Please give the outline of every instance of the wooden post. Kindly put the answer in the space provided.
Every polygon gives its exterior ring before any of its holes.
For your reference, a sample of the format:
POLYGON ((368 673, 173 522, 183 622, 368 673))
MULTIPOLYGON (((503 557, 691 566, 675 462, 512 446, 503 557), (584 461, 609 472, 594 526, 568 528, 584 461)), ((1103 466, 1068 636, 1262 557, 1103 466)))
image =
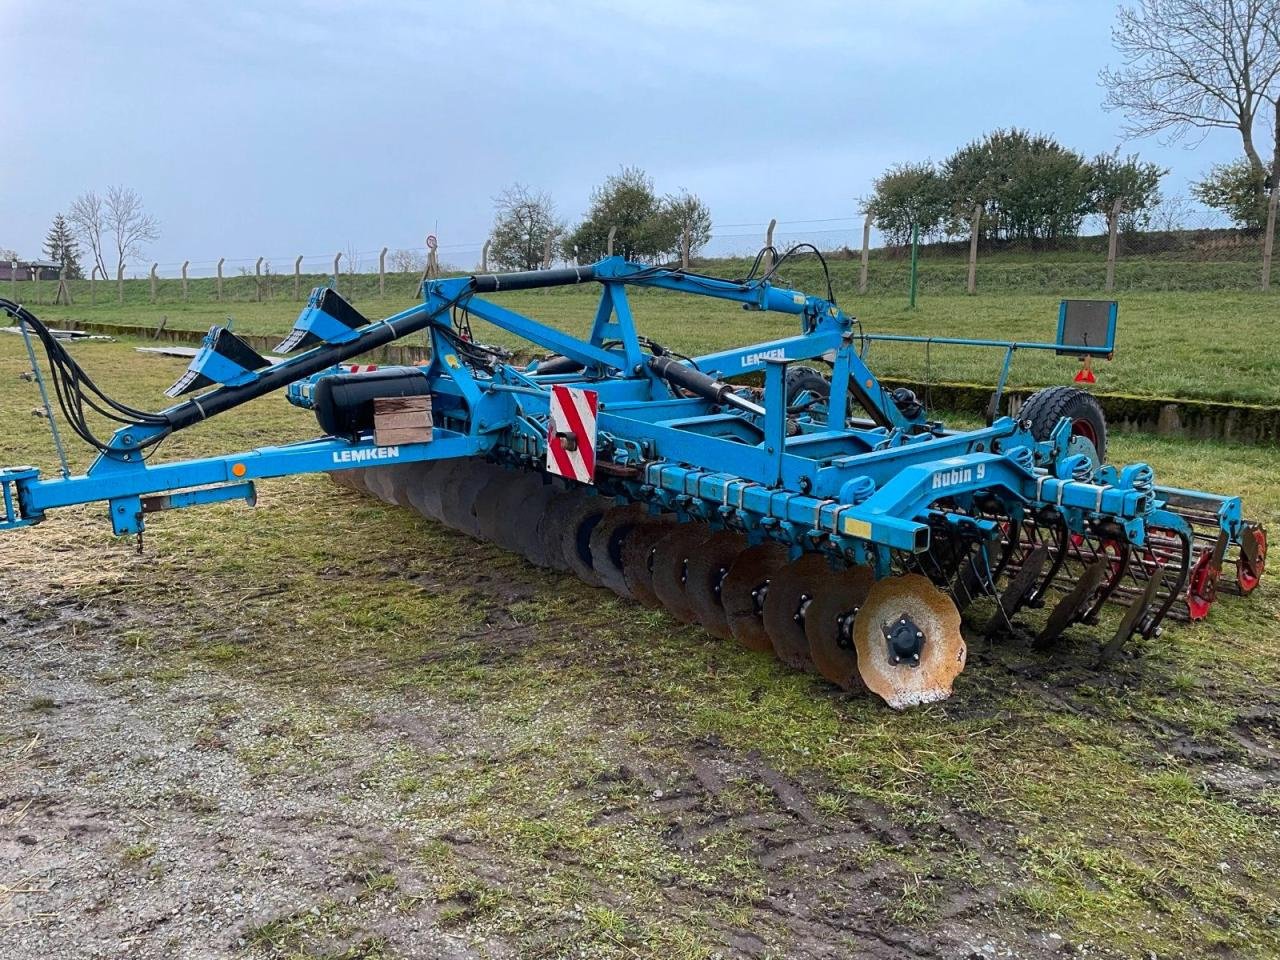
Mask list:
MULTIPOLYGON (((99 267, 95 265, 91 272, 90 283, 91 305, 96 305, 96 278, 99 271, 99 267)), ((16 263, 13 268, 16 270, 16 263)))
POLYGON ((261 267, 264 258, 260 256, 257 259, 255 265, 255 299, 258 303, 262 301, 262 286, 261 267))
POLYGON ((154 304, 157 300, 157 272, 158 263, 153 262, 150 272, 150 302, 154 304))
POLYGON ((334 258, 333 267, 333 287, 335 290, 340 292, 339 284, 340 268, 340 262, 342 255, 341 251, 339 251, 334 258))
POLYGON ((300 255, 295 259, 294 278, 294 296, 295 300, 300 300, 300 267, 304 256, 300 255))
POLYGON ((379 261, 379 297, 385 297, 385 261, 388 250, 385 246, 380 250, 379 261))
POLYGON ((17 277, 18 263, 16 259, 11 259, 10 264, 10 272, 11 298, 14 302, 18 302, 17 285, 17 277))
POLYGON ((73 301, 66 279, 66 263, 61 266, 59 273, 59 282, 57 294, 55 297, 55 304, 72 305, 73 301))
MULTIPOLYGON (((1277 226, 1277 212, 1280 205, 1280 179, 1276 179, 1271 189, 1268 207, 1268 212, 1264 239, 1261 289, 1265 291, 1270 289, 1272 265, 1277 226)), ((1280 107, 1276 108, 1280 117, 1280 107)))
POLYGON ((1108 218, 1109 235, 1106 271, 1105 291, 1110 292, 1114 290, 1115 269, 1118 245, 1118 229, 1122 203, 1121 198, 1116 198, 1108 218))
POLYGON ((117 270, 117 285, 118 303, 123 304, 124 300, 123 294, 124 290, 123 284, 124 282, 124 263, 119 263, 117 270))
POLYGON ((691 241, 690 232, 687 228, 682 231, 681 246, 681 258, 683 270, 689 270, 690 261, 690 243, 691 241))
POLYGON ((967 292, 971 295, 976 292, 976 266, 982 205, 978 203, 975 207, 970 223, 971 231, 967 287, 967 292))
POLYGON ((184 302, 188 300, 189 289, 188 288, 188 274, 189 260, 183 262, 181 270, 182 286, 182 299, 184 302))
POLYGON ((617 231, 617 226, 612 226, 609 231, 607 239, 607 256, 613 256, 614 250, 614 243, 617 231))
POLYGON ((544 270, 549 268, 551 263, 552 246, 554 238, 554 233, 549 231, 545 239, 542 263, 542 267, 544 270))
POLYGON ((873 217, 871 213, 867 213, 864 220, 862 239, 860 279, 859 284, 859 293, 864 295, 867 291, 868 285, 869 251, 870 247, 870 236, 873 217))
POLYGON ((33 301, 38 304, 41 303, 40 296, 41 296, 40 273, 40 267, 29 267, 33 292, 33 301))
POLYGON ((768 249, 767 258, 767 267, 771 268, 776 262, 776 258, 772 249, 773 245, 773 234, 777 222, 775 217, 770 220, 766 233, 765 245, 768 249))
POLYGON ((226 258, 219 258, 217 264, 216 297, 220 303, 223 299, 223 266, 226 258))
POLYGON ((488 259, 491 242, 491 238, 486 240, 482 248, 481 269, 482 273, 489 273, 488 259))

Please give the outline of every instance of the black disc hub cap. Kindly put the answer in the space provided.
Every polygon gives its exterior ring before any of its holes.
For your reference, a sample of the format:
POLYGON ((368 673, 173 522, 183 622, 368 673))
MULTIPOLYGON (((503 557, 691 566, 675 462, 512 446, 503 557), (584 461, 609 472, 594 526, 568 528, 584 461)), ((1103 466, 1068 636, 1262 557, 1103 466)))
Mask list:
POLYGON ((903 616, 881 628, 887 643, 889 662, 894 665, 905 664, 916 667, 920 661, 924 639, 924 634, 908 616, 903 616))

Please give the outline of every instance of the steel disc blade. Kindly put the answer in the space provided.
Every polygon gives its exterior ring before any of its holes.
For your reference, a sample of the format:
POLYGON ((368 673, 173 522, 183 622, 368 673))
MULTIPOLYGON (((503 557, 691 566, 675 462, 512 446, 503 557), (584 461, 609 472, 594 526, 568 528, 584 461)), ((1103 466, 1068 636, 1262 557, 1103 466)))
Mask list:
POLYGON ((366 487, 370 493, 379 499, 391 504, 396 503, 394 492, 395 487, 393 473, 396 468, 388 466, 367 469, 365 477, 366 487))
POLYGON ((363 493, 367 492, 363 482, 364 467, 344 470, 332 471, 328 473, 329 478, 337 485, 363 493))
POLYGON ((652 581, 653 591, 669 614, 683 623, 694 623, 698 619, 685 594, 686 565, 688 561, 702 546, 711 535, 711 531, 704 525, 697 523, 682 523, 655 544, 652 563, 652 581))
POLYGON ((610 505, 610 501, 600 496, 586 495, 581 498, 565 517, 559 531, 561 551, 570 571, 590 586, 600 586, 601 582, 592 564, 591 535, 610 505))
POLYGON ((562 489, 552 497, 541 515, 536 521, 536 532, 542 543, 543 554, 552 568, 563 571, 570 571, 569 563, 564 554, 562 531, 571 514, 588 495, 576 488, 562 489))
POLYGON ((478 527, 473 507, 480 490, 490 479, 497 467, 484 461, 468 459, 460 462, 459 467, 450 475, 441 495, 441 513, 446 523, 455 529, 478 538, 478 527))
POLYGON ((729 629, 734 639, 749 649, 760 652, 773 653, 773 646, 762 619, 762 607, 773 577, 788 564, 788 548, 774 542, 767 542, 746 549, 736 557, 721 586, 721 603, 729 629))
POLYGON ((727 640, 733 638, 721 600, 722 582, 738 555, 748 547, 744 534, 728 531, 711 534, 687 561, 684 593, 687 603, 704 629, 717 638, 727 640))
POLYGON ((763 623, 778 659, 798 670, 815 671, 804 626, 804 618, 810 601, 814 595, 814 582, 830 572, 830 565, 823 554, 809 552, 782 568, 771 580, 763 608, 763 623))
POLYGON ((1067 628, 1078 621, 1092 605, 1094 596, 1109 571, 1107 559, 1100 559, 1088 566, 1070 591, 1062 597, 1053 609, 1033 644, 1035 649, 1045 649, 1053 645, 1067 628))
POLYGON ((660 608, 663 604, 653 589, 653 574, 652 565, 654 546, 671 531, 673 521, 657 518, 633 526, 622 541, 620 559, 624 580, 630 596, 644 606, 654 609, 660 608))
POLYGON ((961 633, 961 617, 953 601, 925 577, 914 573, 878 581, 871 589, 854 622, 854 637, 860 676, 867 687, 895 709, 942 700, 950 696, 954 679, 964 668, 968 651, 961 633), (920 639, 919 662, 905 661, 894 663, 886 633, 905 619, 923 635, 920 639))
POLYGON ((624 598, 632 598, 622 568, 622 546, 633 527, 650 516, 645 504, 633 503, 625 506, 615 506, 607 510, 592 531, 589 545, 593 568, 601 584, 624 598))
POLYGON ((509 470, 498 470, 482 487, 476 498, 474 508, 478 533, 481 538, 514 553, 515 547, 511 534, 513 515, 509 510, 511 505, 505 502, 514 495, 522 499, 525 494, 524 486, 527 475, 509 470))
POLYGON ((860 566, 818 575, 813 580, 814 594, 804 617, 804 628, 814 666, 824 678, 844 690, 862 689, 864 685, 859 674, 856 647, 854 643, 852 624, 875 582, 872 569, 860 566))
POLYGON ((444 483, 451 474, 456 462, 452 460, 430 461, 422 465, 423 469, 412 476, 406 487, 411 507, 427 518, 438 521, 442 520, 440 495, 444 483))
POLYGON ((552 500, 562 492, 562 488, 543 481, 541 476, 536 475, 539 481, 536 485, 531 485, 525 492, 524 498, 515 508, 518 521, 512 528, 514 549, 532 563, 544 567, 553 567, 540 526, 541 520, 552 500))

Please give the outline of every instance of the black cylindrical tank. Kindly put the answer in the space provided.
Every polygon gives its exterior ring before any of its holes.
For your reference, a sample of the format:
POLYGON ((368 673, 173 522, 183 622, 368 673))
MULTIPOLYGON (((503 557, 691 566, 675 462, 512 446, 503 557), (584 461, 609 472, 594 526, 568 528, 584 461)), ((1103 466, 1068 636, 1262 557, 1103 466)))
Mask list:
POLYGON ((336 374, 324 377, 315 384, 313 395, 316 416, 322 430, 329 435, 354 440, 363 432, 372 431, 374 426, 374 400, 380 398, 430 395, 430 382, 425 374, 425 368, 402 366, 394 366, 363 373, 336 374))

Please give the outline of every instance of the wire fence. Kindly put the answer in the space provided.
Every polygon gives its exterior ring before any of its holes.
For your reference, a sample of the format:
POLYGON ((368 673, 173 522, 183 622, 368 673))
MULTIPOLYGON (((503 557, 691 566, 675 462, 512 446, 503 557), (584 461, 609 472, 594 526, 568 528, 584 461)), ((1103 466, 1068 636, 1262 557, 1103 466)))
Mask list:
MULTIPOLYGON (((979 223, 978 235, 935 235, 922 238, 916 248, 914 269, 911 244, 903 237, 883 236, 866 216, 722 224, 694 255, 696 268, 736 276, 766 243, 782 252, 798 244, 811 244, 828 259, 834 285, 840 292, 905 296, 914 281, 919 294, 1173 290, 1245 290, 1269 287, 1265 230, 1233 228, 1223 215, 1175 197, 1139 217, 1097 214, 1085 218, 1070 236, 1010 236, 1000 223, 979 223)), ((349 247, 329 253, 224 257, 129 264, 123 282, 102 278, 59 281, 55 274, 18 270, 7 282, 10 296, 39 304, 76 304, 280 301, 302 301, 315 285, 332 284, 351 299, 416 297, 431 251, 413 246, 349 247)), ((486 241, 450 242, 446 238, 435 247, 434 272, 444 276, 490 268, 486 241)), ((816 280, 816 264, 793 265, 790 275, 809 285, 816 280)))

